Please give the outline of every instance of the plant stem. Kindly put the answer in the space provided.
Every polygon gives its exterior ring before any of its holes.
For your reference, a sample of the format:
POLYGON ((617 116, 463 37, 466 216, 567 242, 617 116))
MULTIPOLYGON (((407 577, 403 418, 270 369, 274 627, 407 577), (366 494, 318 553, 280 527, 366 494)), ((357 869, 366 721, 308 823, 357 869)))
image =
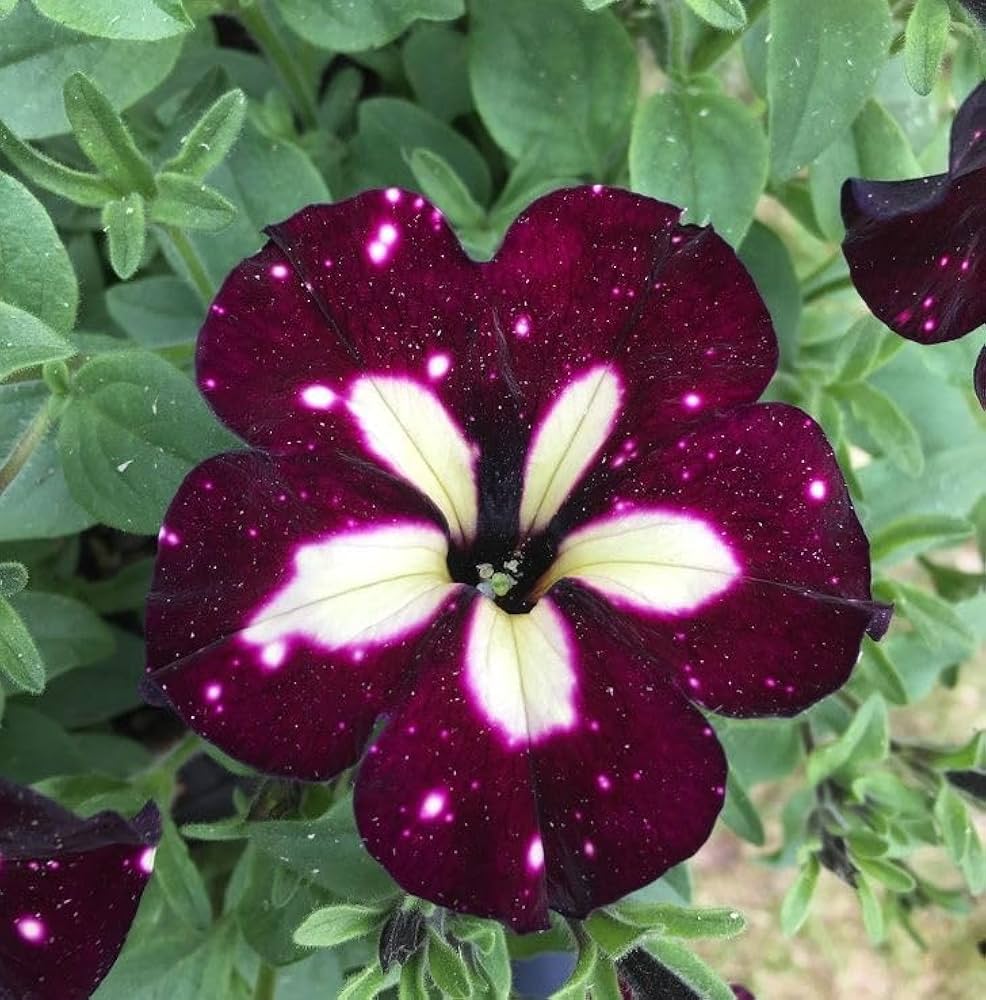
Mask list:
POLYGON ((0 468, 0 495, 10 485, 21 471, 43 439, 48 426, 48 414, 46 405, 42 405, 38 412, 28 425, 24 432, 17 441, 7 460, 0 468))
POLYGON ((317 112, 314 94, 298 65, 297 59, 265 14, 261 2, 257 0, 253 5, 239 9, 239 16, 244 25, 276 68, 291 96, 305 128, 314 129, 318 127, 317 112))
POLYGON ((202 261, 194 246, 183 231, 174 226, 167 226, 165 231, 173 247, 185 265, 190 279, 204 304, 208 304, 214 296, 215 290, 202 261))
POLYGON ((266 963, 262 963, 259 970, 255 986, 254 995, 254 1000, 274 1000, 276 990, 277 978, 277 970, 273 967, 266 963))

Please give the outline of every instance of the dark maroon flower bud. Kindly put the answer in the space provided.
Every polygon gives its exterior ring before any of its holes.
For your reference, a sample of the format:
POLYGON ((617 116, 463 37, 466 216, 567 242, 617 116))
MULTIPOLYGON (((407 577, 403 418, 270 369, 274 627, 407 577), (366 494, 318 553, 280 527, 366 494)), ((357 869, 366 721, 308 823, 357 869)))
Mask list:
POLYGON ((154 804, 148 804, 132 821, 107 811, 82 820, 42 795, 0 779, 0 997, 15 1000, 86 1000, 104 978, 120 952, 153 867, 154 851, 160 836, 160 817, 154 804))

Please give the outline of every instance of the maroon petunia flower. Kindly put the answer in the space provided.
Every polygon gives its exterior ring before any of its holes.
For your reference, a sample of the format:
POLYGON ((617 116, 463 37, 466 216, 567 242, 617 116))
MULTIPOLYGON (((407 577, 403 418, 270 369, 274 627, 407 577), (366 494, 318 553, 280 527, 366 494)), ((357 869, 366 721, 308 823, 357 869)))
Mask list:
MULTIPOLYGON (((872 312, 895 332, 918 343, 933 344, 956 339, 986 323, 986 96, 986 84, 981 84, 963 103, 952 126, 949 173, 906 181, 847 180, 842 190, 842 212, 847 231, 843 247, 853 282, 872 312)), ((978 367, 986 365, 986 348, 978 367)))
POLYGON ((165 518, 147 620, 152 682, 197 732, 261 771, 324 780, 356 762, 383 718, 356 777, 355 809, 368 848, 407 890, 455 909, 497 917, 523 932, 547 926, 547 908, 579 916, 654 879, 703 844, 723 803, 726 763, 712 729, 687 699, 730 715, 792 715, 843 684, 865 631, 885 628, 886 613, 870 602, 868 548, 831 450, 818 427, 796 408, 753 404, 774 372, 777 348, 766 308, 732 250, 710 230, 678 225, 678 208, 598 186, 557 192, 536 202, 513 226, 492 263, 470 262, 438 212, 419 197, 395 189, 371 192, 339 205, 311 207, 270 230, 271 243, 232 272, 212 307, 198 346, 198 383, 216 411, 254 450, 212 458, 189 474, 165 518))
POLYGON ((109 972, 121 949, 153 867, 154 851, 160 836, 160 816, 151 802, 131 821, 108 811, 83 820, 38 793, 0 779, 0 997, 4 1000, 85 1000, 109 972))
POLYGON ((732 990, 738 1000, 756 1000, 755 996, 744 986, 738 983, 730 984, 732 990))

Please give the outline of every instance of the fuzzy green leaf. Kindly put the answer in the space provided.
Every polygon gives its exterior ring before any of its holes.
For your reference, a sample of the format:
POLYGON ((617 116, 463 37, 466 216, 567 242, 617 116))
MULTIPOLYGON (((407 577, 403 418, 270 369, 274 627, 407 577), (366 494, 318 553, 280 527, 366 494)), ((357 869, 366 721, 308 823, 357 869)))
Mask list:
POLYGON ((126 279, 132 276, 140 266, 143 257, 146 239, 146 224, 144 202, 140 194, 133 193, 119 200, 110 202, 105 205, 102 212, 102 222, 108 238, 110 261, 115 272, 121 278, 126 279))
POLYGON ((246 98, 243 91, 236 89, 224 94, 210 106, 186 136, 182 139, 180 151, 163 165, 162 171, 182 175, 200 182, 223 161, 239 136, 244 124, 246 112, 246 98))
POLYGON ((4 597, 0 597, 0 676, 18 690, 22 690, 32 694, 40 694, 45 685, 45 667, 39 651, 21 617, 4 597))
POLYGON ((201 182, 177 173, 160 173, 157 178, 159 193, 150 204, 150 216, 152 221, 184 229, 214 231, 223 229, 235 219, 237 212, 235 205, 213 188, 205 186, 201 182))
POLYGON ((951 22, 951 15, 947 0, 917 0, 907 23, 905 41, 905 67, 908 81, 919 95, 930 94, 936 80, 946 52, 951 22))

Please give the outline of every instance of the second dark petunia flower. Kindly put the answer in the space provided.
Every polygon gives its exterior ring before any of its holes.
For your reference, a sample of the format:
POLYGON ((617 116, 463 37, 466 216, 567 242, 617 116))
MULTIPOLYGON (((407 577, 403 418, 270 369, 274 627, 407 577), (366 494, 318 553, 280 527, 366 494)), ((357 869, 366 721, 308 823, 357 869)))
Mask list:
MULTIPOLYGON (((956 339, 986 323, 986 87, 986 82, 973 91, 960 108, 952 126, 949 173, 903 181, 846 180, 842 193, 842 211, 847 233, 843 246, 853 282, 873 314, 894 331, 917 343, 934 344, 956 339)), ((978 364, 975 385, 982 405, 986 408, 985 347, 978 364)))
POLYGON ((885 629, 888 614, 870 601, 868 548, 831 449, 814 421, 790 406, 754 404, 775 370, 777 347, 766 308, 733 251, 710 230, 680 225, 673 206, 599 186, 557 192, 536 202, 515 222, 493 262, 468 261, 440 214, 421 198, 395 188, 304 211, 270 230, 271 243, 231 273, 213 305, 198 346, 198 383, 220 417, 253 447, 209 460, 189 475, 165 518, 147 623, 152 683, 196 731, 262 771, 325 781, 359 761, 354 806, 368 849, 408 891, 452 908, 499 918, 522 932, 546 927, 549 908, 578 917, 646 883, 699 849, 722 807, 727 765, 712 728, 691 702, 736 716, 795 714, 840 686, 852 670, 864 632, 885 629))

